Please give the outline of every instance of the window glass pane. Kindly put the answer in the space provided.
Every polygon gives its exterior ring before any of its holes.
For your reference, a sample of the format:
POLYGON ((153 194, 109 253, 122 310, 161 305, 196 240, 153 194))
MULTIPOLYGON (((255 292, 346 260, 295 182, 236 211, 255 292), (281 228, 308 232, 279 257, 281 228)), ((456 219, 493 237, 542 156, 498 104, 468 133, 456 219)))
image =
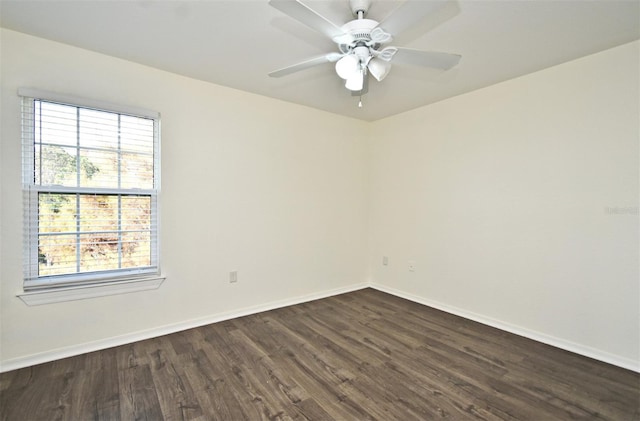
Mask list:
POLYGON ((125 152, 139 153, 153 156, 153 149, 154 121, 150 119, 121 115, 121 126, 120 131, 122 147, 125 152))
POLYGON ((119 236, 116 231, 111 233, 102 233, 80 234, 80 271, 83 272, 119 269, 119 236))
POLYGON ((114 195, 92 195, 84 194, 80 196, 80 229, 82 232, 95 231, 118 231, 118 197, 114 195))
POLYGON ((118 156, 117 152, 86 149, 81 149, 80 152, 81 187, 118 188, 118 156))
POLYGON ((151 198, 148 196, 125 196, 121 198, 122 216, 122 230, 127 231, 132 231, 151 230, 151 198))
POLYGON ((87 148, 93 148, 117 150, 119 148, 118 127, 118 122, 119 116, 118 114, 88 109, 80 108, 80 147, 87 148))
POLYGON ((57 235, 39 235, 38 257, 39 276, 46 276, 72 273, 76 272, 76 235, 57 235))
POLYGON ((39 219, 38 224, 39 233, 72 233, 76 231, 76 194, 70 194, 40 193, 38 196, 38 205, 39 219))
POLYGON ((75 233, 77 229, 76 220, 76 194, 69 194, 39 193, 39 222, 39 246, 38 250, 39 260, 39 276, 55 275, 76 272, 76 237, 75 233))
POLYGON ((78 141, 77 132, 77 107, 70 106, 47 102, 35 101, 35 117, 34 126, 36 143, 42 143, 71 146, 76 146, 78 141))
POLYGON ((151 266, 151 241, 149 232, 124 232, 122 238, 122 247, 123 255, 122 264, 123 268, 129 268, 151 266))
POLYGON ((36 170, 36 179, 40 185, 51 186, 51 185, 68 186, 77 186, 77 149, 70 147, 64 147, 49 145, 44 145, 36 150, 35 156, 36 170))
POLYGON ((126 153, 122 155, 121 167, 122 187, 123 188, 153 189, 153 156, 149 155, 130 154, 126 153))

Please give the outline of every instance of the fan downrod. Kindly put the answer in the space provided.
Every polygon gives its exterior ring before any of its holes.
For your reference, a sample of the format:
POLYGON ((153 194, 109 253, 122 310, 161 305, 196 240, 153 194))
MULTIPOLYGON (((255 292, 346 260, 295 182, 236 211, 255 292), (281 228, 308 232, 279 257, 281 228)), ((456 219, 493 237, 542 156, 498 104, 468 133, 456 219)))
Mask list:
POLYGON ((371 4, 371 0, 349 0, 350 7, 354 16, 358 19, 361 19, 365 17, 369 9, 371 4))

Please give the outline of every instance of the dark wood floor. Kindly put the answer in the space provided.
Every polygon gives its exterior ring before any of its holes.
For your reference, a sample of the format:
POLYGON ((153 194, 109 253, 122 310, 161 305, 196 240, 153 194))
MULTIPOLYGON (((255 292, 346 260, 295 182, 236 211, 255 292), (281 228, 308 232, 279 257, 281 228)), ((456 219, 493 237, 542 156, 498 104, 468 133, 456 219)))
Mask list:
POLYGON ((228 321, 136 343, 0 374, 1 420, 250 420, 513 420, 640 420, 640 374, 582 357, 370 289, 360 291, 228 321))

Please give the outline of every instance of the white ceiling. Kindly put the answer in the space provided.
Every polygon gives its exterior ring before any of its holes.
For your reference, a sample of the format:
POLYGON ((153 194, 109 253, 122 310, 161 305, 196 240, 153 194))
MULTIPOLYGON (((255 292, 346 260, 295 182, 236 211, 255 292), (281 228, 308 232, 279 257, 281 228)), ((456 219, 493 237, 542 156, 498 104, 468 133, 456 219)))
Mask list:
MULTIPOLYGON (((0 23, 3 27, 91 50, 206 81, 365 120, 375 120, 552 66, 635 40, 640 38, 640 2, 611 0, 502 0, 453 0, 434 14, 394 39, 391 45, 461 54, 462 59, 457 67, 447 72, 395 65, 383 83, 372 80, 362 108, 357 107, 358 97, 352 97, 329 63, 281 78, 269 78, 266 73, 320 54, 336 51, 335 43, 268 5, 268 0, 194 0, 190 1, 136 0, 119 1, 113 0, 0 0, 0 23)), ((352 19, 347 0, 307 0, 307 4, 339 25, 352 19)), ((368 18, 380 21, 403 1, 374 0, 368 18)))

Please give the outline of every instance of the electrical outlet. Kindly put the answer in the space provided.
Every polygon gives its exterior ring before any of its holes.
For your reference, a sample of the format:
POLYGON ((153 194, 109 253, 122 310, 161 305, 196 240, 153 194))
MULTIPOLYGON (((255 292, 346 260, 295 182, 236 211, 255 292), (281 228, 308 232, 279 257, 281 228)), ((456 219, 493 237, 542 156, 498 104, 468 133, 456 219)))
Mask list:
POLYGON ((408 270, 411 272, 415 272, 415 261, 411 260, 408 263, 408 270))
POLYGON ((229 274, 229 282, 232 283, 236 283, 238 280, 238 272, 236 271, 231 271, 229 274))
POLYGON ((389 264, 389 260, 387 256, 383 256, 382 260, 382 264, 385 266, 387 266, 389 264))

